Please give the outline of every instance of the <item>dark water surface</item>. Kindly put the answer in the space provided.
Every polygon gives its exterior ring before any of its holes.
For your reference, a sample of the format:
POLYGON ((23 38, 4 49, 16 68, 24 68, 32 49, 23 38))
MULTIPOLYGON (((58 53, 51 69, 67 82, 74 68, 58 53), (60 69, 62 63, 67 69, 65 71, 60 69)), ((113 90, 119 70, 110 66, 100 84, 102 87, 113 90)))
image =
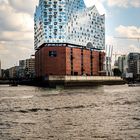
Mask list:
POLYGON ((120 86, 104 86, 99 88, 87 89, 43 89, 34 87, 20 86, 18 87, 0 86, 0 140, 140 140, 140 87, 129 87, 126 85, 120 86))

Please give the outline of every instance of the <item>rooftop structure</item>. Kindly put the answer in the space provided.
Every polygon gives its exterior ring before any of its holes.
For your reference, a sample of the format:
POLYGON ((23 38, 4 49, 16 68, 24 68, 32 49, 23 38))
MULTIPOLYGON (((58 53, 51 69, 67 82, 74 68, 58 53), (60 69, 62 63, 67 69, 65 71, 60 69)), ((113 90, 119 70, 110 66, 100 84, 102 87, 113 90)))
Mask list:
POLYGON ((64 43, 73 44, 79 46, 97 49, 101 50, 104 49, 105 39, 105 16, 99 14, 95 6, 89 7, 91 8, 86 8, 86 7, 83 0, 39 0, 39 4, 36 8, 36 10, 34 16, 34 46, 36 50, 38 50, 40 46, 44 44, 44 43, 49 44, 54 44, 58 43, 62 44, 64 43))
POLYGON ((98 50, 104 50, 105 46, 105 16, 99 14, 95 6, 89 7, 91 8, 86 8, 84 0, 39 0, 39 4, 36 9, 34 16, 34 46, 36 51, 35 56, 35 62, 36 76, 40 78, 44 78, 50 75, 92 75, 97 76, 102 74, 104 62, 105 53, 98 50))
POLYGON ((139 78, 140 80, 140 53, 130 53, 128 56, 128 72, 133 73, 134 78, 139 78))

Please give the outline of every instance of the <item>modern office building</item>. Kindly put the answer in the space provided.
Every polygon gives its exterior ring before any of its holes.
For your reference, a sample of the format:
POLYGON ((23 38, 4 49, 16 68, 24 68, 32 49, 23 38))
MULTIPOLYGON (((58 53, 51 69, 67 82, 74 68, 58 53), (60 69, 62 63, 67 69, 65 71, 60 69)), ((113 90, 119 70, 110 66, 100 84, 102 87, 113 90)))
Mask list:
POLYGON ((108 76, 112 76, 113 75, 112 72, 112 65, 111 67, 112 58, 108 56, 106 56, 105 59, 105 65, 106 75, 108 76))
POLYGON ((138 78, 140 81, 140 53, 130 53, 128 56, 128 71, 129 73, 133 73, 134 78, 138 78))
POLYGON ((129 72, 128 71, 128 56, 126 55, 122 55, 118 57, 118 67, 122 74, 125 73, 129 72))
POLYGON ((118 67, 122 74, 122 76, 127 78, 128 77, 134 78, 135 79, 139 79, 140 81, 140 53, 130 53, 127 55, 123 55, 119 57, 118 56, 118 61, 117 63, 118 67))
POLYGON ((26 62, 26 60, 19 60, 19 78, 24 78, 25 76, 26 62))
POLYGON ((36 11, 34 15, 34 45, 36 52, 35 56, 36 60, 36 73, 38 77, 52 74, 53 75, 81 75, 85 74, 90 75, 99 75, 103 68, 102 64, 104 60, 104 55, 105 55, 103 51, 105 46, 105 16, 99 14, 95 6, 89 7, 91 8, 86 8, 85 4, 83 0, 39 0, 39 5, 36 7, 36 11), (96 73, 94 72, 96 68, 96 73))

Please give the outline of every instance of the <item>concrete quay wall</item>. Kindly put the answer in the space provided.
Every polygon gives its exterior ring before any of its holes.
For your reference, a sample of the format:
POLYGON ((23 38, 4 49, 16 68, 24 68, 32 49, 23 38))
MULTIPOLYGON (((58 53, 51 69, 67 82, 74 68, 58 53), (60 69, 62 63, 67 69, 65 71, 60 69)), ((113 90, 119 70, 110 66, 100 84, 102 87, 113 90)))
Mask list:
POLYGON ((49 76, 48 79, 50 81, 57 81, 61 80, 68 81, 111 81, 109 80, 114 81, 120 80, 118 81, 122 80, 121 77, 109 76, 49 76))
POLYGON ((49 76, 47 81, 48 81, 50 86, 63 85, 66 87, 81 86, 91 86, 106 85, 119 85, 127 83, 122 79, 120 78, 122 77, 106 76, 49 76))

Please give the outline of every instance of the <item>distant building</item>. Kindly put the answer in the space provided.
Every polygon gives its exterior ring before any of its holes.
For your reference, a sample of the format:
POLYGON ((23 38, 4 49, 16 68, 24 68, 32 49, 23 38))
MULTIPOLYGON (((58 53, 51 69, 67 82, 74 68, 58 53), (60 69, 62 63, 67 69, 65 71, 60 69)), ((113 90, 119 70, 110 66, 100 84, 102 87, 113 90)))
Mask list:
POLYGON ((133 77, 135 79, 140 79, 140 53, 130 53, 127 55, 123 55, 119 57, 118 56, 118 61, 117 63, 118 67, 121 72, 123 76, 128 77, 133 77))
POLYGON ((4 71, 6 72, 5 76, 8 78, 20 78, 24 79, 33 78, 35 77, 35 58, 28 58, 30 59, 23 60, 19 60, 19 66, 15 66, 10 68, 4 71))
POLYGON ((128 71, 128 56, 126 55, 122 55, 118 57, 118 67, 122 74, 125 73, 129 72, 128 71))
POLYGON ((35 74, 35 58, 29 58, 31 59, 26 59, 26 65, 25 70, 27 73, 25 74, 29 74, 32 78, 35 74))
POLYGON ((19 78, 24 78, 25 76, 25 72, 26 64, 26 60, 19 60, 19 78))
POLYGON ((140 53, 130 53, 128 56, 128 71, 129 73, 133 73, 134 78, 136 78, 140 79, 140 53))
POLYGON ((20 78, 24 78, 29 77, 27 78, 32 77, 36 76, 35 75, 35 58, 31 58, 24 60, 20 60, 19 63, 19 74, 18 74, 20 78))
POLYGON ((36 11, 34 15, 34 47, 36 51, 35 55, 36 63, 36 71, 37 77, 44 77, 48 75, 100 75, 103 70, 103 63, 105 55, 103 51, 105 47, 105 15, 100 15, 95 6, 88 8, 87 9, 85 5, 84 0, 53 0, 49 1, 43 0, 39 0, 39 4, 36 8, 36 11))
POLYGON ((25 69, 26 65, 26 60, 19 60, 19 66, 20 68, 25 69))
POLYGON ((16 66, 12 67, 8 69, 9 73, 9 78, 18 78, 19 68, 19 66, 16 66))
POLYGON ((112 60, 111 61, 112 58, 108 56, 106 56, 105 64, 106 66, 106 70, 105 68, 106 72, 106 75, 109 76, 113 75, 112 72, 112 68, 111 64, 112 60))

